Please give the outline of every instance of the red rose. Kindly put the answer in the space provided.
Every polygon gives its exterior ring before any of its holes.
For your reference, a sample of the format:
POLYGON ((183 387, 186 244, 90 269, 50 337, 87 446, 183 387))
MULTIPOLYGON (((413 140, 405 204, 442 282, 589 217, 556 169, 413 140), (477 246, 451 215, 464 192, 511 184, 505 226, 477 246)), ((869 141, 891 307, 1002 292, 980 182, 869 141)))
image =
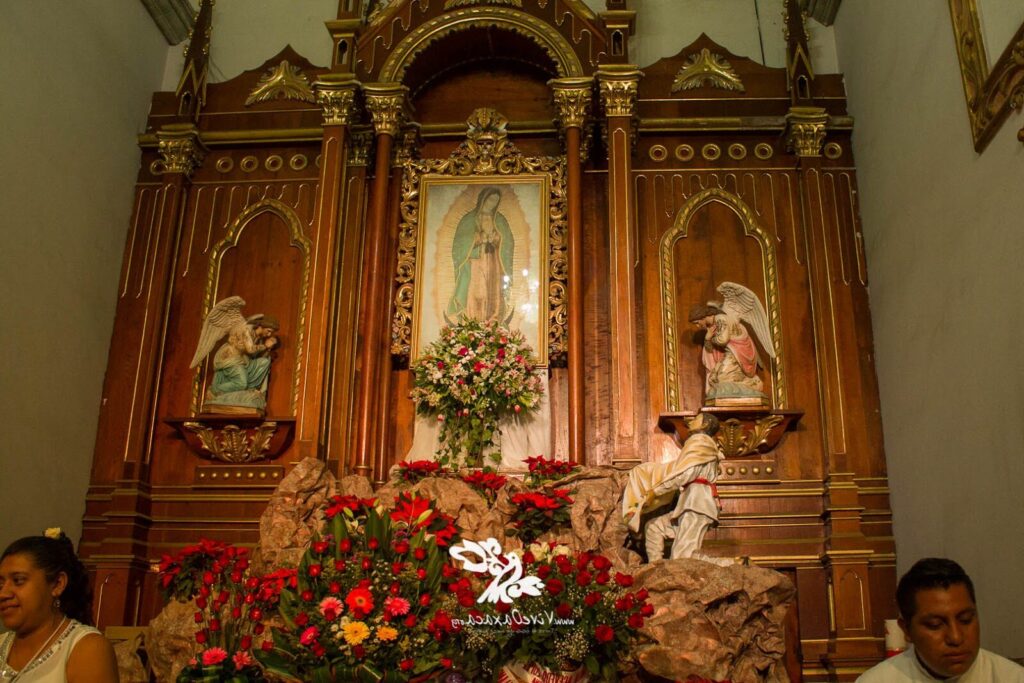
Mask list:
POLYGON ((611 567, 611 563, 605 556, 598 555, 593 558, 593 564, 595 568, 600 571, 605 571, 611 567))
POLYGON ((231 613, 231 617, 234 619, 239 619, 241 616, 241 608, 236 606, 232 608, 231 613))
POLYGON ((310 590, 304 590, 300 596, 303 601, 310 602, 314 600, 314 593, 310 590))
POLYGON ((643 617, 639 614, 632 614, 628 619, 628 624, 631 628, 638 629, 643 627, 644 621, 643 617))
POLYGON ((440 660, 441 665, 445 668, 451 668, 454 662, 450 659, 443 656, 440 660))
POLYGON ((598 585, 605 585, 609 582, 610 578, 608 572, 602 571, 596 575, 595 580, 598 585))
POLYGON ((584 601, 587 606, 593 606, 601 602, 602 598, 601 593, 597 592, 591 592, 586 595, 584 601))
POLYGON ((397 576, 401 573, 404 567, 404 562, 396 562, 392 564, 392 573, 397 576))
POLYGON ((297 626, 302 627, 306 626, 309 620, 309 617, 306 613, 302 612, 295 617, 294 622, 297 626))
POLYGON ((204 644, 207 639, 206 631, 202 630, 196 633, 195 638, 196 642, 200 644, 204 644))
POLYGON ((269 640, 266 640, 261 643, 261 650, 265 651, 269 651, 273 649, 273 641, 269 640))
POLYGON ((424 548, 416 548, 414 551, 414 555, 415 559, 420 560, 424 560, 428 554, 424 548))
POLYGON ((252 645, 252 636, 246 635, 241 640, 239 646, 241 650, 249 650, 252 645))
POLYGON ((329 546, 328 542, 323 540, 312 543, 312 549, 318 554, 322 554, 326 552, 329 546))
POLYGON ((365 648, 361 645, 357 645, 353 647, 353 653, 357 658, 362 659, 365 655, 365 648))
POLYGON ((406 627, 411 629, 415 627, 417 623, 417 617, 413 614, 409 614, 403 622, 406 627))
POLYGON ((339 541, 339 549, 343 552, 349 552, 351 549, 351 543, 350 539, 346 538, 339 541))
POLYGON ((644 604, 640 610, 640 614, 645 617, 651 616, 654 612, 654 607, 650 604, 644 604))
POLYGON ((634 581, 633 577, 630 575, 616 572, 615 577, 615 582, 620 586, 625 587, 629 587, 633 585, 634 581))
POLYGON ((494 605, 494 609, 500 614, 505 614, 511 610, 512 604, 503 601, 499 601, 494 605))
POLYGON ((412 669, 415 663, 413 659, 403 659, 399 665, 401 670, 408 671, 412 669))
POLYGON ((523 554, 522 559, 523 563, 531 564, 535 562, 535 556, 530 552, 528 551, 523 554))
POLYGON ((220 631, 221 627, 220 620, 215 617, 210 619, 209 630, 213 632, 220 631))
POLYGON ((361 561, 360 567, 364 571, 369 571, 372 566, 372 562, 368 557, 364 557, 361 561))
POLYGON ((406 540, 400 540, 394 544, 395 551, 399 554, 404 554, 408 552, 410 546, 406 540))
POLYGON ((321 575, 322 571, 322 565, 318 564, 313 564, 308 567, 308 572, 309 576, 315 578, 321 575))
POLYGON ((253 631, 255 635, 261 635, 265 630, 265 625, 261 623, 258 623, 254 625, 253 631))
POLYGON ((420 595, 419 600, 419 604, 424 607, 429 606, 431 599, 430 595, 425 593, 425 594, 420 595))
POLYGON ((201 595, 196 598, 196 605, 201 609, 205 609, 207 605, 207 599, 201 595))
POLYGON ((611 641, 615 635, 614 631, 610 626, 602 624, 597 626, 594 633, 596 640, 600 643, 606 643, 611 641))
POLYGON ((371 538, 367 541, 367 545, 370 550, 376 550, 379 546, 379 540, 375 538, 371 538))
POLYGON ((389 588, 389 593, 394 596, 398 596, 401 591, 401 585, 397 582, 393 582, 389 588))
POLYGON ((197 611, 194 615, 195 624, 196 623, 202 623, 203 619, 204 619, 204 615, 202 611, 197 611))
POLYGON ((335 581, 330 583, 328 589, 329 593, 336 594, 340 593, 341 587, 338 582, 335 581))
POLYGON ((336 560, 334 564, 335 571, 339 572, 344 572, 347 567, 347 564, 345 560, 336 560))
POLYGON ((564 584, 560 579, 554 578, 547 581, 545 585, 548 591, 553 595, 558 595, 564 588, 564 584))
POLYGON ((422 581, 426 579, 427 577, 427 572, 426 570, 422 568, 418 568, 416 571, 417 578, 422 581))
POLYGON ((208 585, 212 585, 215 581, 215 577, 213 573, 209 571, 205 571, 203 575, 202 580, 204 584, 208 585))
POLYGON ((620 598, 615 601, 614 606, 617 611, 625 611, 629 609, 629 604, 625 598, 620 598))
POLYGON ((569 617, 572 613, 572 608, 569 604, 565 603, 561 603, 556 607, 555 612, 558 617, 564 619, 569 617))
POLYGON ((551 571, 551 567, 548 565, 541 565, 537 570, 538 577, 542 579, 546 579, 550 575, 551 571))
POLYGON ((576 584, 581 587, 586 587, 591 583, 592 577, 590 573, 585 570, 581 570, 576 577, 576 584))

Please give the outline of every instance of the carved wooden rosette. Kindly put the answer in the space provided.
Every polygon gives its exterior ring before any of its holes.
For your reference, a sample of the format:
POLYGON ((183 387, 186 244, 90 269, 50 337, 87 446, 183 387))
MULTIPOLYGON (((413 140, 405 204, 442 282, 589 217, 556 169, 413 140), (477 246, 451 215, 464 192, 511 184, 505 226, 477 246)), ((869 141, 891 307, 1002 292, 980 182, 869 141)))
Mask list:
POLYGON ((325 74, 314 83, 316 99, 323 112, 323 125, 348 125, 352 123, 356 116, 355 102, 359 84, 350 74, 325 74))
POLYGON ((560 157, 525 157, 508 138, 507 119, 492 109, 478 109, 469 117, 467 137, 447 159, 410 160, 406 163, 402 181, 398 254, 395 283, 391 354, 407 360, 411 352, 413 310, 419 221, 420 181, 426 174, 451 176, 547 174, 550 178, 548 254, 548 356, 552 364, 560 363, 566 351, 566 287, 567 281, 565 160, 560 157))
POLYGON ((786 116, 787 129, 786 134, 787 147, 793 151, 799 157, 820 157, 825 137, 829 117, 824 108, 818 107, 791 107, 786 116))
POLYGON ((158 149, 162 159, 152 163, 151 169, 155 174, 178 173, 189 178, 205 157, 207 149, 201 140, 197 128, 192 124, 169 124, 157 131, 158 149))

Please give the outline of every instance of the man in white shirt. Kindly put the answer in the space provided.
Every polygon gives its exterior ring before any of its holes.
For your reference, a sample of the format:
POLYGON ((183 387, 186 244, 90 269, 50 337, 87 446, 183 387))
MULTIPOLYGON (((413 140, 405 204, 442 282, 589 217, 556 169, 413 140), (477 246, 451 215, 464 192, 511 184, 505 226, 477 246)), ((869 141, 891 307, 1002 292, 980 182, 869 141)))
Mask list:
POLYGON ((900 613, 899 624, 912 648, 873 667, 857 679, 858 683, 911 683, 937 681, 952 681, 958 683, 1024 683, 1024 668, 1000 656, 980 648, 980 627, 973 585, 970 578, 957 563, 947 559, 929 558, 919 561, 899 580, 896 597, 900 613))

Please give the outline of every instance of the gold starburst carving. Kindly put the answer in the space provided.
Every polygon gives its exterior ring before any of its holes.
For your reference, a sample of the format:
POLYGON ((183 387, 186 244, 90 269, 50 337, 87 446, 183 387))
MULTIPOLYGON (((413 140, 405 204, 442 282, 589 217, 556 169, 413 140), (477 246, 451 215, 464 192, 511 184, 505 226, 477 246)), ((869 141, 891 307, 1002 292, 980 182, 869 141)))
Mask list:
POLYGON ((301 101, 315 103, 316 99, 308 79, 299 67, 292 65, 285 59, 278 66, 270 69, 260 80, 245 102, 245 106, 250 106, 255 103, 280 99, 301 101))
POLYGON ((700 52, 690 56, 687 62, 678 72, 671 88, 671 92, 675 93, 684 90, 693 89, 707 86, 724 90, 744 92, 745 88, 740 78, 727 60, 720 55, 713 53, 707 48, 703 48, 700 52))

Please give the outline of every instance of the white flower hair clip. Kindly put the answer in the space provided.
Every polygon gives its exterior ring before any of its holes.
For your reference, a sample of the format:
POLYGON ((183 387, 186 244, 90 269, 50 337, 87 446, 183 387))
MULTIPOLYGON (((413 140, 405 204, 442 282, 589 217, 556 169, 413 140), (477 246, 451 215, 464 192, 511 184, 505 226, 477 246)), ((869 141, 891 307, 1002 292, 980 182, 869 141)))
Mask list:
POLYGON ((45 530, 44 535, 45 537, 56 540, 60 539, 63 534, 62 528, 58 527, 50 527, 45 530))

